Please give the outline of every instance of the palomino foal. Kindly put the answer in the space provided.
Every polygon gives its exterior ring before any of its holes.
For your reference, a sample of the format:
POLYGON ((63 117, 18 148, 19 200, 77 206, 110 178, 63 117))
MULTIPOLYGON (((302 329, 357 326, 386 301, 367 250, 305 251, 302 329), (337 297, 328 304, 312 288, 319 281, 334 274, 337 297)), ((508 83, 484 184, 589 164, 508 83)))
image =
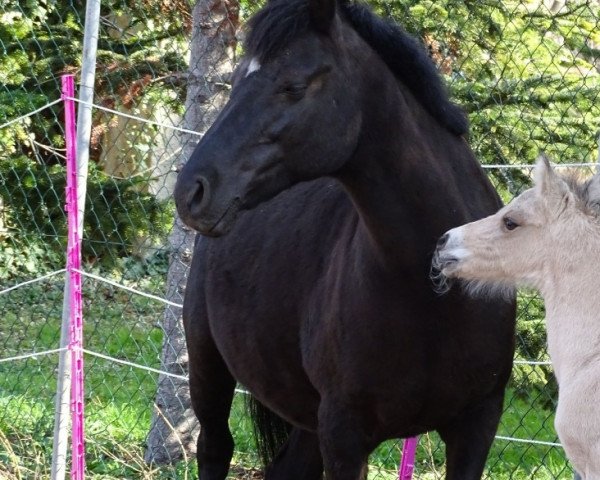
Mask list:
POLYGON ((433 265, 437 281, 444 284, 446 279, 457 278, 464 279, 468 290, 510 290, 515 284, 538 288, 546 302, 548 349, 559 386, 559 399, 555 422, 556 430, 568 457, 584 480, 600 480, 600 299, 598 295, 598 274, 600 270, 600 173, 583 183, 557 175, 543 155, 538 159, 535 169, 534 188, 527 190, 494 215, 450 230, 439 239, 433 265))

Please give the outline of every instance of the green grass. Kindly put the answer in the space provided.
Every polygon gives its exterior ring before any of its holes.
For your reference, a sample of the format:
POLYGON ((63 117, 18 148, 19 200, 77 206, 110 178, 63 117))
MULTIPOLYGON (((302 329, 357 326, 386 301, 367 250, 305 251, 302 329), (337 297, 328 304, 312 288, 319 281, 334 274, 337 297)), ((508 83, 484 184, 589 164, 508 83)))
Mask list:
MULTIPOLYGON (((87 477, 94 480, 129 479, 197 479, 195 461, 160 468, 146 465, 143 460, 145 440, 150 423, 157 378, 154 374, 86 355, 86 421, 87 477)), ((0 480, 48 478, 51 458, 57 355, 0 364, 0 480)), ((162 317, 163 305, 93 281, 87 280, 85 284, 85 348, 155 368, 160 366, 162 332, 157 324, 162 317)), ((29 286, 0 297, 0 349, 2 358, 26 352, 56 348, 59 340, 62 299, 62 278, 58 277, 41 284, 29 286)), ((492 480, 549 479, 572 479, 572 473, 560 448, 496 440, 490 454, 485 478, 492 480)), ((507 392, 506 409, 498 433, 503 436, 556 442, 548 396, 543 390, 526 388, 516 383, 535 377, 535 385, 544 380, 537 372, 520 369, 512 389, 507 392)), ((255 478, 257 463, 249 420, 244 415, 243 398, 235 398, 230 423, 236 442, 235 465, 230 478, 255 478)), ((444 449, 437 435, 433 433, 421 437, 417 454, 416 478, 425 480, 442 478, 444 471, 444 449)), ((390 441, 381 445, 371 456, 370 479, 385 480, 395 478, 401 447, 399 442, 390 441)), ((160 293, 162 287, 158 280, 145 278, 140 288, 160 293)))
MULTIPOLYGON (((489 454, 485 478, 490 480, 503 479, 539 479, 543 480, 558 479, 573 479, 573 474, 565 459, 563 450, 559 447, 529 444, 496 439, 489 454)), ((505 410, 498 432, 498 436, 542 441, 556 443, 558 442, 552 426, 553 416, 549 411, 537 407, 527 400, 516 398, 512 389, 506 392, 505 410)), ((438 435, 434 432, 420 437, 415 466, 415 477, 424 480, 431 480, 443 478, 444 470, 444 447, 438 435)), ((401 452, 402 443, 389 441, 379 446, 371 457, 370 463, 376 467, 374 475, 387 471, 395 471, 401 452)), ((468 439, 467 447, 477 439, 468 439)), ((387 478, 383 476, 375 478, 387 478)))

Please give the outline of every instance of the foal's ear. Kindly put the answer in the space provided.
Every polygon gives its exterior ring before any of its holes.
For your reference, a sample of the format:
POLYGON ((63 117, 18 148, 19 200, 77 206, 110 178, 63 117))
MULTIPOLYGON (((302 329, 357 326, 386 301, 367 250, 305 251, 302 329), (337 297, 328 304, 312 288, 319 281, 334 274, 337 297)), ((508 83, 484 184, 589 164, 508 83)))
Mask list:
POLYGON ((329 33, 336 11, 336 0, 309 0, 309 12, 311 24, 318 32, 325 33, 329 33))
POLYGON ((561 177, 557 175, 550 163, 549 159, 542 153, 537 157, 534 173, 534 179, 535 189, 537 193, 543 196, 558 196, 562 197, 571 192, 567 184, 561 177))
POLYGON ((598 172, 590 179, 587 185, 586 192, 587 202, 588 206, 600 211, 600 172, 598 172))

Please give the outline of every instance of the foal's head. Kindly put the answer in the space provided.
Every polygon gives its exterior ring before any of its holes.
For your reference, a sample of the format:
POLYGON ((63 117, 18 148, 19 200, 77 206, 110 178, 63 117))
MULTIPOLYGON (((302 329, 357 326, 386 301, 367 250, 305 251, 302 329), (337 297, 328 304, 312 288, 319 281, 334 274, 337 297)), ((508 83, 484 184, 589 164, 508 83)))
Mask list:
POLYGON ((434 278, 443 289, 448 278, 463 278, 472 290, 510 288, 516 284, 542 289, 545 282, 573 269, 580 262, 585 261, 579 251, 589 256, 590 246, 600 247, 600 173, 585 182, 579 182, 574 178, 564 178, 556 174, 546 157, 542 156, 537 161, 534 173, 534 187, 524 192, 495 214, 481 220, 452 229, 443 235, 439 240, 433 263, 434 278))

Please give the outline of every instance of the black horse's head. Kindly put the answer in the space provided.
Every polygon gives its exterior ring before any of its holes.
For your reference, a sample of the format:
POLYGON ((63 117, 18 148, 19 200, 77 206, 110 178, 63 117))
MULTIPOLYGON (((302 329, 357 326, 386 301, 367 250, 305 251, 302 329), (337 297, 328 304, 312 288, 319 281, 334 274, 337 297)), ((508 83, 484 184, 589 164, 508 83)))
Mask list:
POLYGON ((247 54, 235 72, 230 100, 196 148, 193 154, 179 175, 175 191, 177 209, 184 222, 205 235, 217 236, 228 232, 239 211, 250 209, 296 183, 330 174, 341 168, 355 149, 361 121, 352 69, 352 45, 340 46, 343 35, 334 0, 306 0, 300 1, 273 0, 251 20, 246 47, 247 54))
MULTIPOLYGON (((397 134, 397 126, 390 127, 390 116, 398 117, 399 109, 407 109, 407 103, 399 100, 398 96, 409 95, 444 128, 454 135, 466 133, 467 123, 463 113, 449 101, 439 74, 423 48, 399 27, 376 16, 366 6, 347 0, 271 0, 252 18, 246 45, 246 56, 235 72, 230 100, 197 147, 179 176, 175 191, 177 209, 183 221, 203 234, 217 236, 229 231, 238 213, 269 199, 296 183, 324 176, 341 174, 362 143, 378 141, 382 136, 397 134)), ((410 124, 411 111, 399 113, 404 125, 410 124)))

